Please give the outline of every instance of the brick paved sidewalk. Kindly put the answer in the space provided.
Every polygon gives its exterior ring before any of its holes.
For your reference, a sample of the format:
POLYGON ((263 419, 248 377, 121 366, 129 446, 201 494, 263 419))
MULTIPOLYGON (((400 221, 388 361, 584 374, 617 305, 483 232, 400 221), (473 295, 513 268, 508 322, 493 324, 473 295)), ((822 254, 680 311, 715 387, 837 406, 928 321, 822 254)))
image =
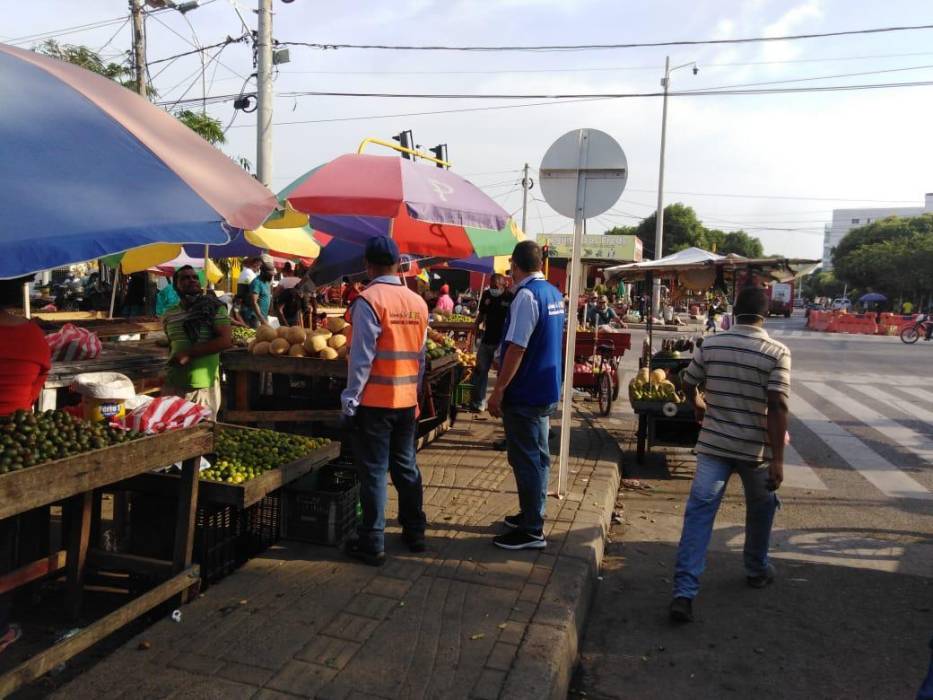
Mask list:
MULTIPOLYGON (((410 554, 402 544, 397 524, 387 534, 388 564, 376 569, 348 560, 334 549, 285 541, 257 558, 183 609, 182 622, 160 621, 56 693, 61 698, 337 698, 564 698, 577 654, 577 641, 585 621, 618 486, 618 447, 584 410, 578 413, 572 436, 571 488, 567 499, 548 501, 547 550, 510 552, 492 546, 490 537, 502 531, 501 518, 518 510, 514 482, 504 454, 490 447, 501 434, 498 421, 463 416, 448 434, 418 454, 424 475, 429 549, 425 554, 410 554)), ((388 515, 395 516, 395 503, 390 503, 388 515)))

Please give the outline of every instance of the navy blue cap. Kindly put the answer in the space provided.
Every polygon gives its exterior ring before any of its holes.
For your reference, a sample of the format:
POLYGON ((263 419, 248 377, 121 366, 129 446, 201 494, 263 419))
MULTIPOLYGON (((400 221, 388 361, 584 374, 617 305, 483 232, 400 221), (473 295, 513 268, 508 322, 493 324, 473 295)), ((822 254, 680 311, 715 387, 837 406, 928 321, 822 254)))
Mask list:
POLYGON ((383 236, 376 236, 368 239, 365 250, 365 257, 368 262, 375 265, 382 265, 386 266, 398 263, 400 259, 400 253, 397 244, 390 238, 383 236))

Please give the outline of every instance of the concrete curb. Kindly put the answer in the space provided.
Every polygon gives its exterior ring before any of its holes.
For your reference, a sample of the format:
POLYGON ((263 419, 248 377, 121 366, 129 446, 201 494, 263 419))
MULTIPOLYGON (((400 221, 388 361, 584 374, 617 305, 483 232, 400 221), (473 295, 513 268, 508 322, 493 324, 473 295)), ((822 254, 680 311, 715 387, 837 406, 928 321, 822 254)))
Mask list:
POLYGON ((537 608, 531 618, 511 668, 507 674, 500 698, 546 698, 565 700, 577 661, 580 643, 595 590, 620 481, 617 444, 602 428, 591 424, 590 429, 604 432, 603 449, 594 462, 585 485, 578 479, 562 505, 557 521, 561 522, 565 509, 573 514, 565 516, 570 525, 555 551, 555 561, 537 608))

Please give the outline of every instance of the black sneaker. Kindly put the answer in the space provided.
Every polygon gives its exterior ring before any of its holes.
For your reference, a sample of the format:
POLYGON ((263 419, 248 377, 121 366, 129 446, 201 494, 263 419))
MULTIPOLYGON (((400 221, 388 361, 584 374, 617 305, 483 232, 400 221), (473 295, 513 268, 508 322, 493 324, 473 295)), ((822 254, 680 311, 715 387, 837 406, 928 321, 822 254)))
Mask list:
POLYGON ((492 444, 494 450, 501 451, 505 451, 507 448, 507 442, 503 437, 503 439, 496 441, 492 444))
POLYGON ((505 526, 511 529, 519 529, 522 525, 523 521, 523 517, 521 513, 520 514, 505 516, 503 522, 505 526))
POLYGON ((425 552, 427 548, 425 534, 424 532, 403 532, 403 539, 406 543, 411 553, 420 553, 425 552))
POLYGON ((543 534, 533 534, 520 530, 513 530, 513 531, 494 538, 493 544, 501 548, 512 550, 529 549, 543 549, 547 546, 543 534))
POLYGON ((671 621, 679 623, 693 622, 692 600, 684 597, 676 597, 671 602, 669 608, 669 615, 671 621))
POLYGON ((756 576, 747 576, 746 581, 748 586, 757 589, 762 589, 773 583, 775 579, 775 571, 772 565, 768 564, 766 572, 756 576))
POLYGON ((347 555, 364 563, 371 566, 382 566, 385 562, 386 556, 383 551, 376 552, 361 547, 358 540, 349 540, 345 545, 345 551, 347 555))

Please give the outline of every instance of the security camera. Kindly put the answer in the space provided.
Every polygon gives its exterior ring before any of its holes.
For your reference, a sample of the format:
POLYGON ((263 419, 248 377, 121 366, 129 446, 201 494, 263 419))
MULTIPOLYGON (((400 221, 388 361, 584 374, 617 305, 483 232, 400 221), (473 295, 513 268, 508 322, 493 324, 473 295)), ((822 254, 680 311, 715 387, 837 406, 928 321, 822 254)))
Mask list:
POLYGON ((695 65, 694 64, 693 70, 693 74, 696 75, 698 74, 699 70, 699 68, 695 65))

